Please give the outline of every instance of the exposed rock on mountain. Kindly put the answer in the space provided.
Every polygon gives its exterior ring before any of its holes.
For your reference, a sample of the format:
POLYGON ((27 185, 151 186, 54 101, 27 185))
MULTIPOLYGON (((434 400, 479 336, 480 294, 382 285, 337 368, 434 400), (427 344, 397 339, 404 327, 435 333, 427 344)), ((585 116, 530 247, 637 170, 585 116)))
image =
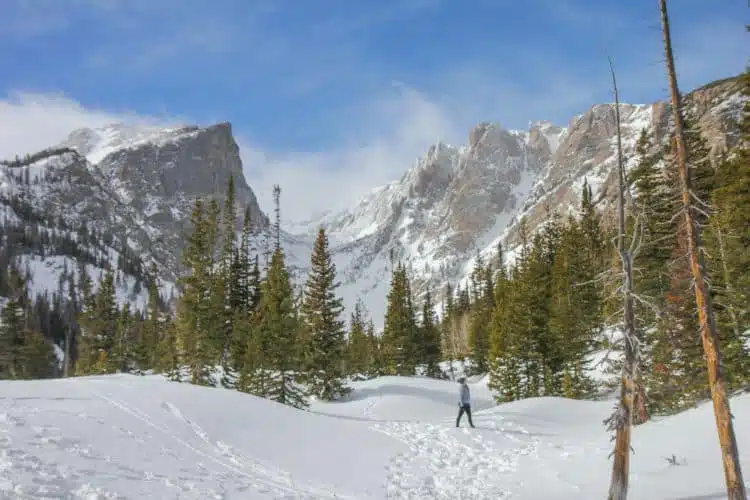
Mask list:
MULTIPOLYGON (((597 104, 562 128, 547 122, 533 122, 526 131, 506 130, 494 123, 481 123, 470 130, 465 145, 435 144, 398 180, 372 191, 353 208, 309 223, 309 231, 300 235, 283 234, 283 243, 300 284, 309 260, 313 232, 320 224, 328 228, 347 306, 362 296, 377 326, 382 322, 392 260, 401 260, 410 266, 415 294, 466 278, 477 254, 490 259, 499 240, 511 249, 516 241, 518 222, 524 216, 532 232, 552 209, 564 213, 577 207, 584 178, 592 188, 599 207, 606 211, 614 197, 615 133, 613 104, 597 104)), ((243 175, 240 153, 228 123, 205 127, 161 128, 118 124, 95 130, 75 130, 61 146, 0 166, 0 195, 4 232, 21 231, 26 225, 46 234, 65 235, 67 244, 28 246, 22 250, 39 263, 33 285, 39 290, 55 288, 63 269, 71 268, 88 252, 85 264, 101 268, 105 260, 126 264, 119 266, 132 286, 123 293, 132 299, 140 293, 137 285, 147 264, 157 262, 167 282, 175 282, 192 205, 196 197, 222 197, 230 175, 234 175, 240 209, 247 208, 258 225, 267 220, 243 175)), ((712 83, 687 95, 686 103, 716 158, 734 146, 742 101, 735 78, 712 83)), ((621 105, 625 156, 632 165, 636 140, 644 127, 660 142, 665 141, 670 127, 668 104, 659 102, 648 105, 621 105)))
POLYGON ((34 287, 38 292, 51 287, 53 292, 62 274, 74 269, 81 259, 94 268, 89 270, 96 283, 96 270, 112 264, 130 279, 130 289, 121 290, 123 296, 139 303, 145 269, 152 261, 156 263, 164 280, 165 293, 169 294, 179 271, 180 257, 193 203, 197 197, 223 197, 230 175, 234 175, 238 202, 242 210, 247 209, 259 225, 266 219, 243 175, 240 154, 229 124, 223 123, 204 128, 188 127, 169 129, 117 124, 95 130, 85 129, 76 130, 59 146, 24 158, 5 162, 0 167, 0 191, 4 214, 4 233, 31 228, 40 233, 62 235, 68 243, 52 245, 43 243, 44 239, 28 241, 13 251, 31 263, 34 287), (126 255, 131 264, 125 268, 121 264, 126 255))
MULTIPOLYGON (((377 322, 382 318, 388 279, 388 262, 391 258, 404 261, 410 266, 417 293, 466 278, 477 255, 491 259, 500 240, 511 249, 516 244, 519 219, 526 217, 528 231, 534 231, 553 210, 565 214, 579 206, 584 178, 592 188, 594 197, 602 211, 612 206, 616 147, 614 104, 598 104, 571 120, 566 128, 546 122, 534 122, 527 131, 508 131, 495 124, 483 123, 471 129, 466 146, 436 144, 399 180, 372 192, 352 210, 328 216, 318 223, 325 225, 339 244, 340 264, 350 296, 363 295, 377 322)), ((686 104, 716 157, 735 144, 742 100, 735 78, 707 85, 687 95, 686 104)), ((646 128, 660 145, 666 141, 670 125, 668 105, 662 101, 647 105, 622 104, 620 109, 624 152, 629 167, 633 164, 636 143, 642 129, 646 128)))

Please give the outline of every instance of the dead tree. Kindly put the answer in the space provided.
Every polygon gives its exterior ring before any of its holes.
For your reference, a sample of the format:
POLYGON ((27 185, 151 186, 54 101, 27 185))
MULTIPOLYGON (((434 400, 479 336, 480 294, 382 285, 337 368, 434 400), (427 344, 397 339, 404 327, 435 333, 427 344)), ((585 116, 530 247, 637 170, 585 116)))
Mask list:
POLYGON ((701 337, 707 365, 708 376, 721 451, 729 500, 747 500, 739 459, 738 448, 722 368, 720 347, 711 300, 710 291, 707 285, 704 258, 701 248, 700 227, 693 214, 697 200, 691 189, 691 180, 688 168, 687 151, 684 138, 684 130, 680 95, 678 89, 669 28, 666 0, 658 0, 660 12, 667 73, 670 91, 672 114, 674 128, 677 164, 681 183, 682 210, 685 224, 685 234, 698 314, 701 337))
POLYGON ((633 237, 630 246, 626 248, 625 237, 625 201, 624 197, 626 186, 624 162, 623 158, 619 108, 619 96, 614 69, 610 58, 609 63, 615 101, 615 113, 617 140, 618 195, 618 226, 617 247, 620 258, 622 282, 620 289, 623 300, 623 337, 624 359, 622 367, 620 400, 613 415, 607 420, 609 429, 615 431, 615 448, 613 452, 614 458, 608 500, 626 500, 629 480, 629 463, 631 448, 631 435, 633 419, 633 408, 635 393, 635 380, 638 372, 639 348, 639 340, 636 335, 635 312, 634 308, 633 257, 637 238, 633 237))

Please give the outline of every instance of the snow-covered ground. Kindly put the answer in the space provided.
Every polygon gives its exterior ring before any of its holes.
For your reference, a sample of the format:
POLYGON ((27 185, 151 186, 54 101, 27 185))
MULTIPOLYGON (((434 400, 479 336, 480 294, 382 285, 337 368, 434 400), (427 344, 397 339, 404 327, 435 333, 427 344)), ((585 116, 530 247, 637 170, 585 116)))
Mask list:
MULTIPOLYGON (((116 375, 59 380, 0 382, 0 499, 221 499, 336 498, 383 499, 600 499, 606 495, 611 464, 609 436, 600 422, 611 410, 611 401, 585 402, 546 397, 495 406, 482 378, 471 384, 477 429, 455 428, 456 383, 416 378, 387 377, 358 383, 346 402, 314 403, 307 413, 230 390, 207 388, 169 382, 157 376, 116 375)), ((634 429, 631 499, 724 499, 723 475, 710 405, 660 420, 634 429), (674 454, 679 465, 670 465, 666 459, 674 454)), ((750 394, 732 399, 744 468, 750 474, 750 394)))

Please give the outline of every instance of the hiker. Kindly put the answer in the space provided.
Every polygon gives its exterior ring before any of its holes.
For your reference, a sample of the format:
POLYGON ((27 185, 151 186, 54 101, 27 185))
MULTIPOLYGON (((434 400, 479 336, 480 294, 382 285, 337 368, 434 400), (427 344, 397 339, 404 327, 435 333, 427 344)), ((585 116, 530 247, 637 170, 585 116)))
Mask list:
POLYGON ((470 390, 466 382, 465 377, 462 377, 457 380, 461 384, 460 387, 459 411, 456 423, 456 427, 459 427, 460 421, 464 413, 467 415, 470 425, 473 429, 475 427, 472 421, 470 399, 470 390))

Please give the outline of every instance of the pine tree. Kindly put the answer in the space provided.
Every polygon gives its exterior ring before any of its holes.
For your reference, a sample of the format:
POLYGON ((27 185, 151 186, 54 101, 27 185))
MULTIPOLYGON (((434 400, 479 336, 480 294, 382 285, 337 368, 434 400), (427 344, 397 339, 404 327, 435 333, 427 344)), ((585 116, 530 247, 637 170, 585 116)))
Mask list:
MULTIPOLYGON (((79 321, 82 328, 82 341, 79 345, 79 352, 76 369, 77 374, 91 374, 114 373, 118 368, 117 362, 113 357, 113 352, 117 336, 119 313, 115 298, 116 294, 113 269, 108 269, 104 274, 98 290, 93 295, 86 291, 84 299, 86 306, 79 321)), ((82 283, 86 284, 86 278, 82 283)))
POLYGON ((440 333, 436 324, 436 316, 431 294, 428 290, 425 294, 422 311, 421 326, 421 336, 423 344, 422 348, 424 360, 426 367, 426 376, 434 378, 442 378, 442 373, 439 366, 440 358, 440 333))
POLYGON ((443 295, 443 316, 440 324, 441 350, 442 356, 448 363, 451 376, 451 380, 455 379, 454 364, 456 355, 455 340, 452 327, 454 315, 456 314, 454 303, 453 290, 451 285, 447 282, 443 295))
POLYGON ((552 298, 549 321, 551 347, 547 362, 548 372, 552 378, 548 386, 551 393, 559 393, 565 380, 564 396, 574 398, 583 398, 589 396, 593 389, 593 385, 584 372, 584 360, 593 350, 597 336, 602 327, 601 300, 595 285, 596 268, 586 247, 580 244, 586 239, 582 229, 577 220, 571 219, 562 234, 560 245, 556 252, 552 270, 552 298))
POLYGON ((277 402, 299 408, 308 407, 307 395, 301 384, 302 378, 299 368, 302 363, 299 358, 300 351, 297 342, 300 327, 297 312, 294 307, 295 297, 288 270, 286 266, 284 253, 280 243, 280 188, 274 185, 274 196, 276 220, 274 226, 275 236, 274 240, 275 246, 266 278, 261 286, 261 297, 257 317, 257 343, 247 351, 260 354, 260 371, 255 374, 252 381, 254 393, 259 393, 277 402))
POLYGON ((211 327, 209 296, 211 289, 211 277, 212 251, 211 240, 208 233, 208 227, 210 220, 206 219, 202 200, 196 200, 191 216, 192 231, 188 238, 186 247, 183 253, 183 263, 188 273, 179 280, 182 291, 177 307, 176 323, 179 363, 186 365, 191 383, 203 385, 211 384, 210 375, 211 353, 210 337, 207 330, 211 327))
POLYGON ((97 342, 98 355, 95 366, 95 373, 114 373, 119 369, 117 360, 113 355, 118 329, 119 311, 115 300, 116 295, 113 270, 109 269, 105 272, 104 277, 96 294, 94 305, 95 331, 97 342))
POLYGON ((344 325, 340 318, 343 310, 342 299, 336 296, 336 290, 340 284, 336 281, 336 268, 332 260, 327 236, 324 229, 320 228, 312 251, 310 271, 307 280, 302 308, 304 323, 311 336, 312 346, 311 370, 309 379, 311 392, 322 400, 333 400, 349 392, 345 382, 346 339, 344 325))
POLYGON ((371 339, 367 336, 364 312, 364 306, 360 298, 356 300, 354 310, 351 314, 347 346, 347 372, 352 378, 360 380, 367 378, 371 375, 373 367, 373 347, 371 339))
POLYGON ((0 313, 0 379, 11 379, 21 376, 21 362, 19 350, 23 344, 23 334, 26 321, 24 305, 24 300, 26 293, 26 283, 20 271, 13 264, 9 270, 8 282, 10 286, 8 299, 0 313))
POLYGON ((158 284, 158 274, 156 264, 152 264, 148 275, 147 282, 148 300, 145 318, 139 330, 140 333, 138 341, 134 349, 135 364, 139 370, 143 371, 152 369, 157 363, 157 346, 163 333, 164 327, 164 316, 161 308, 158 284))
POLYGON ((378 336, 375 329, 374 321, 370 318, 367 323, 366 330, 366 336, 369 342, 371 357, 371 367, 369 373, 369 377, 376 377, 386 375, 386 365, 383 348, 382 347, 382 337, 378 336))
POLYGON ((218 273, 215 277, 216 285, 221 291, 217 306, 222 309, 216 313, 221 317, 219 326, 220 334, 218 341, 219 358, 222 368, 221 385, 230 388, 234 387, 237 375, 235 368, 237 364, 237 360, 231 358, 234 341, 234 324, 236 316, 235 311, 241 307, 242 297, 242 290, 239 249, 237 244, 236 231, 237 214, 235 204, 235 190, 234 177, 230 175, 226 193, 222 216, 222 230, 221 234, 222 242, 218 273))
POLYGON ((259 334, 268 341, 265 355, 270 369, 267 381, 267 397, 278 402, 302 409, 308 405, 305 393, 298 383, 300 374, 294 371, 299 362, 295 357, 297 350, 295 341, 298 327, 293 306, 293 291, 285 264, 283 251, 279 248, 274 251, 267 278, 263 284, 262 296, 260 306, 259 334))
POLYGON ((133 368, 135 359, 135 350, 136 324, 135 319, 131 313, 130 304, 126 302, 120 311, 119 318, 117 323, 115 337, 110 355, 112 371, 128 372, 133 368))
POLYGON ((157 341, 155 345, 153 369, 158 373, 163 373, 173 380, 179 380, 178 371, 179 373, 180 361, 177 343, 178 337, 176 324, 172 317, 165 315, 162 319, 159 333, 157 341))
POLYGON ((470 319, 469 342, 471 350, 473 373, 480 374, 487 373, 488 369, 489 345, 489 326, 494 306, 494 289, 492 277, 493 273, 491 263, 484 264, 482 258, 478 255, 475 260, 475 264, 472 276, 472 282, 474 293, 474 300, 470 309, 470 319))
POLYGON ((518 304, 515 293, 518 284, 511 279, 505 271, 505 267, 501 266, 498 270, 495 283, 495 303, 490 324, 489 373, 489 386, 493 391, 498 402, 512 401, 519 398, 521 394, 521 384, 518 365, 520 354, 518 348, 517 333, 513 329, 510 322, 513 318, 518 304))
MULTIPOLYGON (((714 303, 720 334, 727 383, 730 390, 750 385, 750 310, 750 273, 746 270, 750 269, 750 227, 747 223, 750 218, 750 99, 744 105, 740 127, 740 145, 733 155, 719 162, 715 177, 715 189, 711 192, 712 212, 707 240, 709 263, 713 279, 714 303)), ((739 81, 740 90, 745 97, 750 97, 750 71, 745 71, 739 81)))
POLYGON ((42 334, 27 327, 23 332, 23 342, 18 348, 18 364, 19 378, 32 379, 48 378, 53 376, 56 359, 50 342, 44 338, 42 334))
POLYGON ((416 327, 410 300, 408 280, 405 267, 400 262, 393 270, 392 275, 391 288, 388 294, 384 328, 382 342, 382 346, 386 372, 392 375, 400 375, 409 376, 413 375, 416 367, 415 353, 416 349, 413 343, 416 327))

